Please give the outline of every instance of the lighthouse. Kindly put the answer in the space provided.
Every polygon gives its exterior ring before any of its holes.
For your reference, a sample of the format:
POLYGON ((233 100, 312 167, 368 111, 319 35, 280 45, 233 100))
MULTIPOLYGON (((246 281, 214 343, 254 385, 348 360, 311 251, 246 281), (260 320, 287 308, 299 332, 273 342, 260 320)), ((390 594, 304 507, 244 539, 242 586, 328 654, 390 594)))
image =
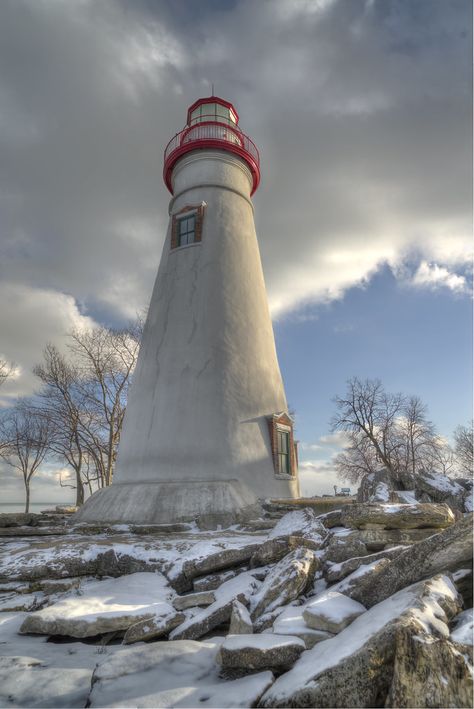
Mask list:
POLYGON ((260 161, 257 147, 240 128, 238 114, 232 103, 215 96, 199 99, 188 109, 186 126, 171 139, 164 152, 163 180, 172 196, 169 205, 169 223, 129 397, 113 483, 90 498, 78 515, 82 521, 149 523, 169 523, 199 519, 204 526, 232 523, 256 516, 261 499, 298 497, 297 450, 277 357, 254 221, 252 198, 260 182, 260 161))

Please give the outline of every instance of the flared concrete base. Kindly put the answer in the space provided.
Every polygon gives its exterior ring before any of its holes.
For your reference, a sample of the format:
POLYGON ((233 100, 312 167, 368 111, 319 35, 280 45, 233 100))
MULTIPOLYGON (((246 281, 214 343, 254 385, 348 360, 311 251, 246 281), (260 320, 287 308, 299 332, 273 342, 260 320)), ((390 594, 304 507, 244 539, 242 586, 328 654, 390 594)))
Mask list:
POLYGON ((144 524, 166 524, 195 521, 204 529, 212 529, 220 525, 227 526, 259 517, 262 513, 258 500, 248 486, 236 480, 227 481, 201 481, 116 483, 93 494, 73 517, 76 522, 90 522, 144 524))

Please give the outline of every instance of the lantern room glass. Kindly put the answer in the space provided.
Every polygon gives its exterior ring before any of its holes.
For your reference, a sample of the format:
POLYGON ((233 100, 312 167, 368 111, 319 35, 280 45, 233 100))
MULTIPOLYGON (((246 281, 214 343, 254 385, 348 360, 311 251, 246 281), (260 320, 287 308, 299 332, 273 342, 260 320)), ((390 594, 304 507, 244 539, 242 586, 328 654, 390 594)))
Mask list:
POLYGON ((215 121, 229 124, 230 125, 236 125, 236 117, 231 109, 218 103, 211 102, 207 103, 203 103, 194 110, 191 115, 191 126, 201 122, 210 121, 215 121))

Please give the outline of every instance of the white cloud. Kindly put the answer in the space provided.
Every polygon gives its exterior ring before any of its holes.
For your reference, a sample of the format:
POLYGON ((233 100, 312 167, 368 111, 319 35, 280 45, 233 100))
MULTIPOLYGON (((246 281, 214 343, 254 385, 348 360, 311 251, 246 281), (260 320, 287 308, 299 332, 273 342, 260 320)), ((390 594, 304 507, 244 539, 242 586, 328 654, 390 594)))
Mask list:
POLYGON ((50 342, 60 347, 64 346, 67 332, 74 328, 90 327, 95 324, 93 320, 80 312, 73 297, 56 291, 41 289, 15 283, 0 283, 0 331, 2 335, 2 356, 15 365, 17 373, 2 386, 0 397, 4 404, 17 397, 32 394, 37 384, 31 369, 39 362, 43 348, 50 342))
POLYGON ((335 468, 331 459, 322 461, 316 460, 307 461, 299 463, 299 473, 300 489, 302 496, 308 496, 330 494, 334 494, 334 486, 340 487, 346 485, 345 481, 342 481, 338 476, 335 468))
POLYGON ((426 287, 432 289, 447 288, 452 291, 457 293, 461 293, 467 290, 466 278, 450 271, 446 268, 435 263, 429 263, 426 261, 422 261, 419 266, 411 281, 411 285, 418 287, 426 287))
POLYGON ((336 431, 336 432, 322 436, 320 437, 319 441, 322 445, 330 447, 338 448, 343 448, 349 446, 349 439, 347 433, 343 431, 336 431))
POLYGON ((310 443, 302 442, 300 441, 298 445, 298 450, 301 451, 312 451, 321 450, 322 446, 318 444, 314 443, 310 443))

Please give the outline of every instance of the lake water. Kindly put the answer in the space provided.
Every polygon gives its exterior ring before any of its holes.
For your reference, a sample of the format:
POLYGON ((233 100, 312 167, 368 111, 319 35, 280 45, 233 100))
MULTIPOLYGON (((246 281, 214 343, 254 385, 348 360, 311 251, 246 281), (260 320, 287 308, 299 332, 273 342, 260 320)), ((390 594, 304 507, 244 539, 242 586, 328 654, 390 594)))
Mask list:
MULTIPOLYGON (((0 503, 0 513, 11 513, 24 512, 25 506, 25 502, 15 503, 0 503)), ((29 511, 33 513, 39 513, 43 510, 50 509, 61 503, 55 502, 41 502, 37 503, 31 502, 30 505, 29 511)), ((67 504, 66 502, 61 504, 67 504)))

